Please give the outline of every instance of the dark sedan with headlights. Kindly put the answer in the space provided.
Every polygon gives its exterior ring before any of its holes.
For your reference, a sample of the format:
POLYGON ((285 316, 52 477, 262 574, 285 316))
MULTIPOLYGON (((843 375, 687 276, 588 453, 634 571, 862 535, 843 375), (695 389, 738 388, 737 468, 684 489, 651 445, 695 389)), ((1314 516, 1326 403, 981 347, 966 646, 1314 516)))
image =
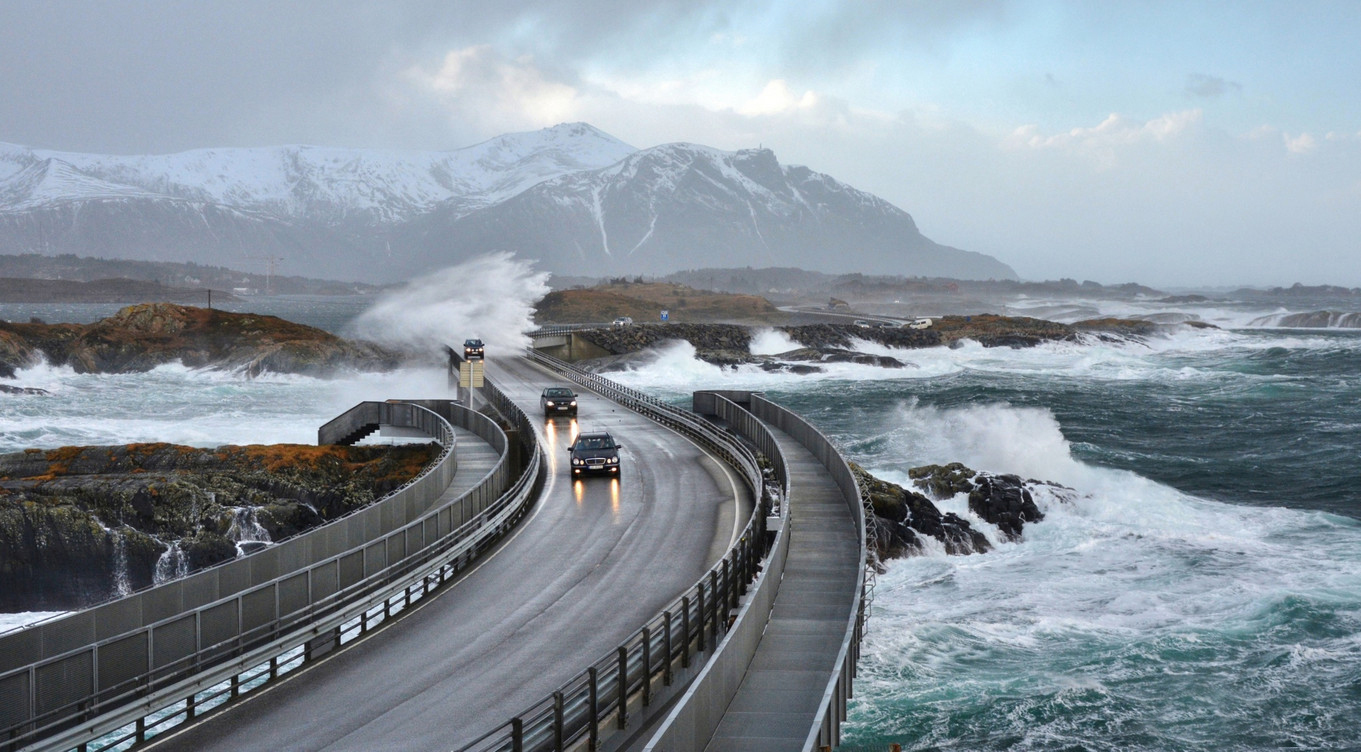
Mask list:
POLYGON ((572 417, 577 417, 577 396, 571 389, 563 387, 550 387, 543 390, 541 397, 540 404, 545 416, 550 417, 557 415, 564 415, 572 417))

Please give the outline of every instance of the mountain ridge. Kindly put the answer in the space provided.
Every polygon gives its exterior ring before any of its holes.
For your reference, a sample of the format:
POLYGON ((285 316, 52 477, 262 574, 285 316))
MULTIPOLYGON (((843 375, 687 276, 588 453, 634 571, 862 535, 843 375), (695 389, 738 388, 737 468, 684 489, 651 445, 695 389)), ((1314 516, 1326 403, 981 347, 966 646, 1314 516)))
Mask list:
POLYGON ((782 165, 769 149, 726 151, 687 142, 637 149, 586 123, 567 123, 538 131, 503 135, 450 153, 297 146, 198 150, 169 155, 116 156, 64 153, 0 143, 0 253, 101 253, 117 257, 237 265, 247 259, 271 259, 282 273, 299 273, 324 266, 334 278, 389 283, 492 251, 511 250, 553 273, 661 273, 713 265, 789 265, 817 270, 1014 279, 1015 270, 991 257, 944 246, 923 237, 908 213, 882 199, 799 165, 782 165))

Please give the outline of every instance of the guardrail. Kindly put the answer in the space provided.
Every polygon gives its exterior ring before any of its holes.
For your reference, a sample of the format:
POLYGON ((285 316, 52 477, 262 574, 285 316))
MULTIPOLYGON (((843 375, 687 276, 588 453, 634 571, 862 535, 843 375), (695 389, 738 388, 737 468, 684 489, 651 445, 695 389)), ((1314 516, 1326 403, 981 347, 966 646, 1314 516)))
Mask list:
MULTIPOLYGON (((665 705, 702 666, 691 658, 716 648, 733 615, 745 614, 753 600, 742 601, 754 579, 758 588, 775 579, 763 573, 762 559, 768 554, 766 476, 754 453, 739 440, 697 415, 542 354, 530 351, 529 358, 703 445, 739 470, 759 504, 738 540, 718 564, 616 648, 548 696, 461 749, 467 751, 507 750, 511 752, 567 749, 585 744, 585 749, 597 749, 629 727, 630 719, 649 715, 665 705)), ((779 488, 784 488, 783 461, 774 464, 779 488)))
POLYGON ((612 327, 612 323, 580 323, 578 324, 562 324, 545 326, 528 333, 531 338, 564 334, 579 331, 612 327))
MULTIPOLYGON (((726 710, 736 695, 764 634, 785 571, 790 541, 786 523, 788 512, 781 503, 781 523, 764 566, 765 570, 728 634, 657 732, 644 749, 702 749, 712 737, 726 710)), ((694 412, 718 417, 739 434, 751 442, 775 463, 776 476, 787 480, 788 476, 783 455, 772 434, 754 415, 739 404, 748 400, 751 393, 703 391, 693 393, 694 412)))
POLYGON ((840 725, 846 718, 847 703, 850 698, 866 624, 873 569, 868 566, 866 535, 866 512, 858 484, 846 461, 834 444, 814 426, 796 413, 766 399, 761 394, 752 393, 750 403, 751 413, 786 432, 811 452, 827 469, 840 490, 857 529, 859 544, 858 561, 864 574, 855 610, 851 612, 835 664, 835 671, 829 680, 819 707, 817 718, 803 747, 805 751, 838 745, 840 740, 840 725))
MULTIPOLYGON (((446 450, 420 476, 371 506, 251 556, 5 637, 0 644, 9 659, 19 650, 40 659, 0 675, 0 750, 34 744, 41 749, 65 749, 102 736, 100 747, 145 740, 172 724, 183 722, 303 663, 329 653, 380 624, 441 585, 524 514, 542 480, 542 455, 532 432, 520 434, 532 442, 525 470, 513 484, 506 436, 491 418, 444 401, 421 403, 363 403, 355 408, 386 422, 424 429, 443 444, 446 450), (447 487, 456 468, 451 421, 489 441, 501 457, 474 488, 434 510, 426 511, 447 487), (43 646, 79 643, 78 647, 44 655, 43 646), (117 631, 115 625, 142 622, 134 628, 117 631)), ((492 391, 523 426, 529 419, 493 387, 492 391)))

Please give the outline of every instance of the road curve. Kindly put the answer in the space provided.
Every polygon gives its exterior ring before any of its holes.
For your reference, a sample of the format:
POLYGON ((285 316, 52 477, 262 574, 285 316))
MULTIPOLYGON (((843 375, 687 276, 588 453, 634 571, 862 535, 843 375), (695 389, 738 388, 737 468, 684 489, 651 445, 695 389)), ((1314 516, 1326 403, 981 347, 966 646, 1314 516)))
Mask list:
MULTIPOLYGON (((585 430, 610 430, 621 444, 621 479, 570 480, 565 449, 578 423, 563 418, 538 424, 551 475, 535 508, 510 537, 442 594, 347 650, 322 661, 233 708, 153 745, 157 750, 296 750, 451 749, 491 729, 545 696, 613 648, 703 574, 722 555, 752 506, 750 496, 733 472, 682 437, 589 392, 579 399, 579 425, 585 430)), ((488 376, 530 415, 538 415, 538 395, 544 386, 566 383, 521 358, 488 359, 488 376)))

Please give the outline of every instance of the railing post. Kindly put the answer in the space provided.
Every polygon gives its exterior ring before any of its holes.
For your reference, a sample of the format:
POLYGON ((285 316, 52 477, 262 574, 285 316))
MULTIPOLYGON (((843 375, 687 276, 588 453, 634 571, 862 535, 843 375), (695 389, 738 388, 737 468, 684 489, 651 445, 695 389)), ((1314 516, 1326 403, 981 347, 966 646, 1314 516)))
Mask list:
POLYGON ((628 679, 627 671, 628 659, 628 652, 626 646, 621 646, 617 649, 618 661, 618 728, 622 730, 627 728, 627 713, 628 679))
POLYGON ((598 720, 598 673, 596 668, 593 666, 588 669, 589 685, 588 703, 589 707, 589 749, 593 751, 599 747, 598 720))
POLYGON ((682 668, 688 668, 690 664, 690 600, 689 595, 682 598, 682 668))
POLYGON ((665 658, 663 670, 663 678, 664 686, 670 686, 672 683, 672 670, 673 648, 672 640, 673 620, 671 610, 664 611, 665 631, 664 642, 665 658))
POLYGON ((717 583, 718 573, 714 570, 710 570, 711 595, 710 600, 712 603, 712 616, 711 635, 713 644, 716 649, 718 643, 719 627, 719 610, 720 602, 717 583))
POLYGON ((514 717, 511 722, 511 732, 512 752, 523 752, 523 720, 519 717, 514 717))
POLYGON ((728 558, 724 558, 722 562, 722 580, 724 584, 725 604, 728 608, 733 608, 736 606, 735 591, 731 577, 731 570, 728 558))
POLYGON ((697 614, 699 619, 697 633, 698 640, 697 645, 697 652, 703 652, 706 650, 705 599, 705 584, 701 581, 697 586, 697 614))
POLYGON ((642 704, 645 708, 650 704, 651 670, 651 629, 645 625, 642 630, 643 642, 642 650, 643 662, 643 667, 642 678, 643 682, 642 691, 642 704))
POLYGON ((554 752, 563 752, 564 748, 564 697, 562 691, 555 691, 553 695, 553 710, 554 752))

